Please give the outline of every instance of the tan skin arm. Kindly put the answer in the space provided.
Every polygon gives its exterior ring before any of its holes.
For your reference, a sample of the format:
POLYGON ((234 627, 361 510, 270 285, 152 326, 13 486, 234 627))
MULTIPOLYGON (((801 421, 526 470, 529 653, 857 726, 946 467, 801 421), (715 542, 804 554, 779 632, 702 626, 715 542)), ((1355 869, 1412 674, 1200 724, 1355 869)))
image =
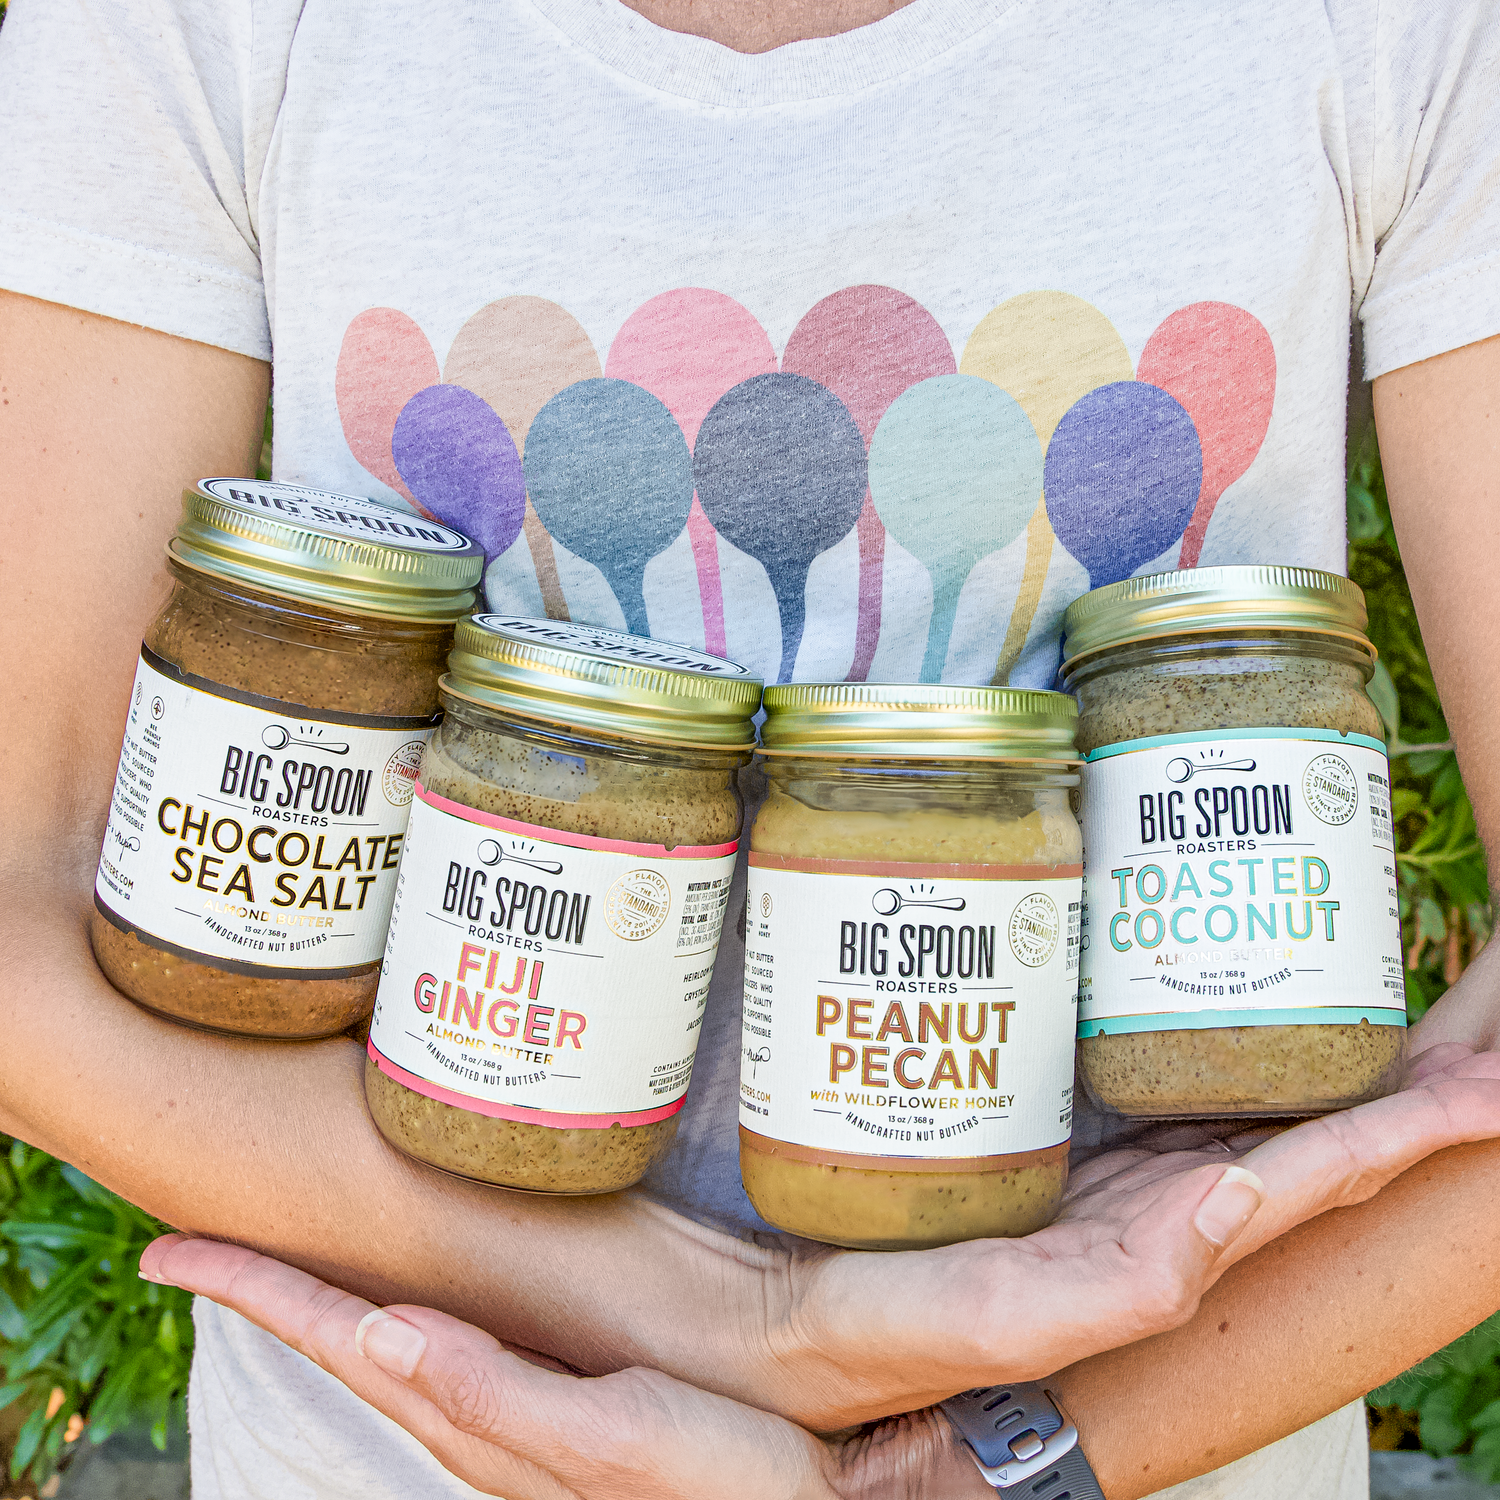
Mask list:
MULTIPOLYGON (((1227 1463, 1338 1408, 1404 1370, 1500 1308, 1500 1142, 1446 1150, 1409 1170, 1366 1204, 1324 1215, 1267 1246, 1231 1270, 1205 1297, 1194 1320, 1178 1329, 1075 1365, 1050 1381, 1074 1414, 1109 1500, 1130 1500, 1227 1463)), ((1500 759, 1492 749, 1500 729, 1500 616, 1495 607, 1500 551, 1500 337, 1385 375, 1375 382, 1375 407, 1386 481, 1407 575, 1479 828, 1494 865, 1500 849, 1500 759)), ((1491 1047, 1500 1028, 1500 944, 1490 947, 1413 1032, 1414 1051, 1447 1042, 1491 1047)))

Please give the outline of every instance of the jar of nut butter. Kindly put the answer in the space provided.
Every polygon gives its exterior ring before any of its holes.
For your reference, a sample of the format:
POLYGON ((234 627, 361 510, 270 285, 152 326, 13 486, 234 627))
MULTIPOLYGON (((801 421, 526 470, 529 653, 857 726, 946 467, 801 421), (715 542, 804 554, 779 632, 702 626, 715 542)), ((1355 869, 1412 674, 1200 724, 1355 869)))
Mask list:
POLYGON ((460 624, 441 695, 446 717, 424 754, 368 1048, 365 1090, 374 1121, 393 1145, 425 1162, 486 1183, 547 1193, 598 1194, 630 1186, 671 1141, 690 1078, 738 846, 742 814, 736 772, 749 759, 762 683, 743 668, 689 648, 565 622, 482 615, 460 624))
POLYGON ((182 519, 166 551, 173 587, 141 648, 96 882, 91 934, 95 957, 115 988, 153 1012, 206 1029, 276 1039, 336 1034, 369 1015, 419 759, 438 717, 437 683, 457 619, 473 608, 484 555, 468 538, 440 524, 366 500, 291 485, 211 477, 184 494, 182 519))
POLYGON ((770 1224, 800 1235, 858 1249, 904 1249, 1031 1232, 1053 1219, 1066 1183, 1072 1108, 1082 848, 1069 796, 1078 783, 1074 745, 1076 705, 1064 694, 1007 689, 850 683, 768 687, 762 740, 769 791, 752 829, 747 913, 740 1124, 740 1171, 751 1202, 770 1224))
POLYGON ((1082 806, 1087 864, 1078 1061, 1084 1085, 1101 1106, 1127 1116, 1309 1115, 1376 1098, 1393 1087, 1402 1063, 1406 1016, 1388 764, 1380 715, 1364 690, 1375 665, 1361 590, 1342 576, 1288 566, 1225 566, 1130 579, 1084 595, 1067 610, 1063 676, 1081 703, 1080 746, 1087 753, 1082 806))

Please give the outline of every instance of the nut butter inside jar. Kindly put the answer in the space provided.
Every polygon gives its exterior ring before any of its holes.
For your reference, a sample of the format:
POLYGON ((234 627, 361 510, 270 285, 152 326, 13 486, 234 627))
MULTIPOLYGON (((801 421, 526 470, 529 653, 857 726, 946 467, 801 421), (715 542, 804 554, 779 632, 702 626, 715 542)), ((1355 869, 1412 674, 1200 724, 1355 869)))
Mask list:
POLYGON ((446 715, 423 758, 368 1049, 365 1090, 375 1123, 398 1149, 450 1172, 501 1186, 551 1193, 598 1194, 631 1186, 671 1140, 688 1086, 743 821, 735 773, 749 759, 762 683, 743 668, 689 648, 563 622, 485 615, 461 623, 441 694, 446 715))
POLYGON ((115 987, 148 1010, 204 1029, 265 1037, 304 1038, 335 1034, 367 1017, 373 1000, 417 766, 437 716, 437 682, 456 620, 472 608, 484 556, 467 538, 445 526, 368 501, 290 485, 213 477, 184 494, 182 519, 166 551, 173 589, 142 644, 96 883, 90 935, 96 960, 115 987))
POLYGON ((740 1126, 740 1172, 752 1203, 769 1224, 812 1239, 864 1249, 905 1249, 1032 1232, 1054 1218, 1065 1186, 1072 1103, 1082 849, 1069 795, 1078 782, 1073 744, 1077 707, 1063 694, 990 688, 829 684, 768 687, 762 741, 770 790, 752 829, 747 913, 740 1126))
POLYGON ((1381 718, 1364 690, 1374 666, 1362 592, 1339 575, 1292 567, 1225 566, 1127 580, 1083 595, 1067 611, 1064 679, 1080 700, 1080 746, 1087 754, 1081 809, 1088 857, 1079 1054, 1081 1080, 1101 1106, 1127 1116, 1308 1115, 1379 1097, 1393 1086, 1403 1058, 1406 1015, 1387 763, 1381 718))

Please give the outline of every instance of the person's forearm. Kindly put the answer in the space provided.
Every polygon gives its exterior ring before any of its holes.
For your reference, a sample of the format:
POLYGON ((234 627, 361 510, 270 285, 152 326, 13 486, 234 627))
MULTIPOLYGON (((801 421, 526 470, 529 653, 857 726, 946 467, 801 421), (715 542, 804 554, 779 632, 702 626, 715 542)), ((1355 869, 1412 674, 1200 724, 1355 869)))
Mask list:
POLYGON ((1316 1420, 1396 1375, 1500 1308, 1500 1255, 1494 1207, 1500 1192, 1500 1143, 1488 1142, 1446 1150, 1413 1167, 1364 1205, 1323 1215, 1265 1247, 1229 1272, 1205 1297, 1195 1318, 1172 1332, 1081 1362, 1049 1379, 1082 1431, 1084 1447, 1110 1500, 1131 1500, 1221 1466, 1316 1420))
POLYGON ((362 1085, 363 1048, 347 1037, 314 1044, 261 1043, 209 1036, 151 1018, 117 995, 94 968, 82 932, 82 902, 12 881, 7 892, 11 930, 31 934, 23 952, 11 952, 1 1015, 0 1087, 11 1131, 63 1158, 179 1229, 249 1244, 374 1300, 424 1302, 595 1373, 637 1363, 675 1370, 713 1363, 715 1338, 732 1330, 711 1312, 743 1301, 736 1279, 753 1280, 760 1251, 711 1235, 718 1253, 702 1254, 704 1232, 630 1195, 572 1201, 504 1192, 461 1181, 409 1161, 387 1145, 367 1116, 362 1085), (60 900, 72 908, 66 921, 49 909, 60 900))

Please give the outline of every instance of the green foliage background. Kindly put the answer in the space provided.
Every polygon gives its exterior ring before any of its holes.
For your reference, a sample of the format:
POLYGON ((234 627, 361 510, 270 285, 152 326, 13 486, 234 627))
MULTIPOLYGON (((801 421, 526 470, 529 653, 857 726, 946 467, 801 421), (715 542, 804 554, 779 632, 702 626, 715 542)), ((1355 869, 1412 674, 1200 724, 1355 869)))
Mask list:
POLYGON ((190 1294, 139 1279, 140 1251, 164 1229, 156 1220, 40 1150, 0 1136, 0 1344, 0 1410, 18 1401, 28 1410, 10 1459, 11 1478, 27 1474, 40 1487, 55 1467, 75 1412, 87 1420, 89 1439, 98 1443, 123 1426, 147 1425, 158 1447, 165 1447, 172 1426, 182 1427, 192 1332, 190 1294))
MULTIPOLYGON (((11 1474, 41 1486, 55 1468, 76 1413, 96 1443, 123 1426, 148 1425, 159 1447, 182 1424, 192 1336, 189 1294, 139 1280, 140 1252, 165 1226, 47 1154, 0 1135, 0 1409, 20 1401, 27 1414, 10 1461, 11 1474)), ((1381 665, 1370 688, 1390 735, 1409 1012, 1416 1020, 1455 979, 1491 932, 1485 863, 1402 571, 1372 432, 1354 452, 1349 483, 1350 573, 1365 590, 1381 665)), ((1419 1442, 1435 1454, 1462 1452, 1484 1477, 1500 1481, 1500 1319, 1500 1314, 1370 1396, 1377 1446, 1419 1442)), ((261 477, 269 476, 271 421, 268 413, 261 477)))

